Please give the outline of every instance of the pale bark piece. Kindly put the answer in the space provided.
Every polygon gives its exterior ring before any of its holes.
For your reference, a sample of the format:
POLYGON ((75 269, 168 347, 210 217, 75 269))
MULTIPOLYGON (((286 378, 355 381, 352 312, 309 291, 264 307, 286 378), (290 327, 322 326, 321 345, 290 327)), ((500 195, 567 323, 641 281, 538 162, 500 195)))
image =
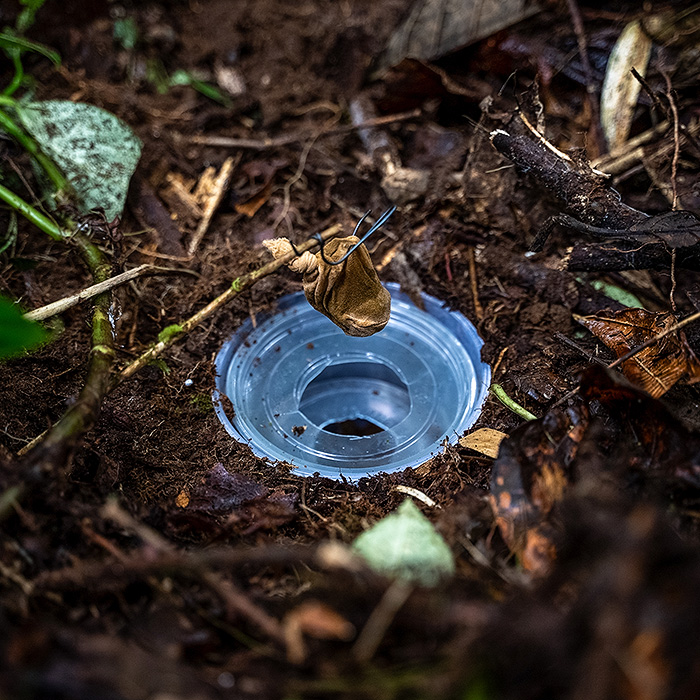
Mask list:
POLYGON ((493 459, 497 458, 501 442, 508 436, 506 433, 490 428, 481 428, 459 439, 460 445, 478 452, 493 459))

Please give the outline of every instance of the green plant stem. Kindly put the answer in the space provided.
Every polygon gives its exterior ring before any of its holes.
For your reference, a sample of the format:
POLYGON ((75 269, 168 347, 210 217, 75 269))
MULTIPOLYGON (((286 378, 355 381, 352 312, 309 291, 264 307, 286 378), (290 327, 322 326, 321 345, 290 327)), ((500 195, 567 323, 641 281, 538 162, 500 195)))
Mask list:
POLYGON ((3 96, 11 96, 21 85, 24 75, 24 71, 21 59, 21 53, 19 49, 16 48, 10 51, 15 71, 13 78, 9 85, 2 92, 3 96))
POLYGON ((537 417, 512 399, 508 396, 503 388, 498 383, 494 383, 490 386, 489 391, 510 410, 524 419, 529 421, 538 419, 537 417))
MULTIPOLYGON (((273 260, 258 269, 236 278, 228 289, 191 317, 179 324, 173 324, 172 328, 177 330, 168 334, 166 338, 157 342, 130 364, 116 376, 113 383, 114 387, 137 372, 161 354, 164 350, 186 334, 229 301, 254 284, 260 279, 274 272, 292 260, 297 255, 293 250, 289 253, 273 260)), ((321 239, 325 241, 337 235, 343 228, 337 223, 324 231, 320 235, 321 239)), ((318 245, 316 238, 310 238, 297 248, 300 254, 318 245)))
POLYGON ((62 197, 69 193, 71 189, 67 180, 61 171, 52 160, 41 151, 38 145, 31 136, 25 133, 9 115, 0 109, 0 128, 17 141, 19 145, 23 148, 34 158, 44 171, 51 182, 57 191, 57 197, 62 197))
MULTIPOLYGON (((92 320, 91 347, 86 380, 75 402, 50 429, 30 442, 17 454, 24 455, 21 471, 27 474, 29 480, 37 480, 44 474, 50 472, 67 461, 70 451, 81 435, 93 426, 99 414, 102 402, 110 388, 110 374, 115 359, 114 340, 109 314, 111 303, 111 291, 95 296, 92 320)), ((78 246, 95 282, 101 283, 110 277, 111 265, 102 252, 80 233, 71 238, 78 246)))
POLYGON ((61 241, 69 237, 69 234, 63 231, 57 224, 28 203, 19 196, 7 188, 0 184, 0 199, 4 201, 35 225, 54 240, 61 241))

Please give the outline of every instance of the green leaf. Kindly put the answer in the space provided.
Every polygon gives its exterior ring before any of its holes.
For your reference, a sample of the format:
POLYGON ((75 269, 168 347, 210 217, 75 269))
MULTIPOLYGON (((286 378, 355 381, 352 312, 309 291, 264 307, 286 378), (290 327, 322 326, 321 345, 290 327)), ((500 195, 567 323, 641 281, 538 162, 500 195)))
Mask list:
POLYGON ((595 280, 590 282, 591 286, 596 290, 604 294, 608 297, 630 308, 644 308, 644 306, 638 297, 632 293, 618 286, 606 282, 602 280, 595 280))
POLYGON ((50 60, 56 65, 60 65, 61 61, 60 54, 54 50, 42 44, 2 31, 0 34, 0 47, 7 50, 15 49, 22 51, 30 51, 43 55, 50 60))
POLYGON ((353 549, 365 559, 371 568, 380 573, 424 586, 433 586, 454 573, 454 563, 451 550, 429 521, 411 500, 407 498, 395 512, 387 516, 357 538, 353 544, 353 549))
POLYGON ((48 334, 38 323, 26 320, 17 305, 5 297, 0 297, 0 358, 6 358, 21 354, 39 345, 47 339, 48 334))
POLYGON ((160 331, 158 335, 158 341, 167 343, 169 341, 174 337, 182 333, 183 329, 181 325, 177 324, 171 324, 160 331))
POLYGON ((122 18, 114 21, 113 35, 114 39, 127 51, 133 50, 137 44, 139 33, 137 24, 133 17, 122 18))
POLYGON ((182 69, 178 69, 170 77, 169 81, 171 86, 189 85, 206 97, 227 107, 231 106, 231 100, 215 87, 199 79, 191 73, 182 69))
POLYGON ((24 127, 36 140, 44 153, 50 157, 61 169, 72 186, 85 211, 102 207, 108 220, 120 215, 124 205, 129 182, 140 157, 141 143, 129 126, 111 113, 92 105, 67 101, 45 101, 25 104, 17 107, 17 113, 24 127))

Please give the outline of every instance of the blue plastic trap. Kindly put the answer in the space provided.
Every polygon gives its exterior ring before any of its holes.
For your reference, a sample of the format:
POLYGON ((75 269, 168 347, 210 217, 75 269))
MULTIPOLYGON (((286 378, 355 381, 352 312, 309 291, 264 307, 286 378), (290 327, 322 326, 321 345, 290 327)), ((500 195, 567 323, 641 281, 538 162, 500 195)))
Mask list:
POLYGON ((480 360, 481 341, 473 325, 462 314, 447 310, 439 300, 423 294, 425 311, 420 310, 395 284, 386 284, 392 296, 391 320, 381 332, 369 337, 350 337, 310 306, 301 292, 281 298, 277 314, 257 317, 255 329, 248 320, 221 349, 216 360, 217 377, 216 412, 230 435, 248 444, 256 455, 293 464, 299 474, 354 479, 420 465, 434 455, 446 440, 452 443, 477 419, 490 382, 490 367, 480 360), (234 411, 226 411, 217 393, 228 396, 234 411))

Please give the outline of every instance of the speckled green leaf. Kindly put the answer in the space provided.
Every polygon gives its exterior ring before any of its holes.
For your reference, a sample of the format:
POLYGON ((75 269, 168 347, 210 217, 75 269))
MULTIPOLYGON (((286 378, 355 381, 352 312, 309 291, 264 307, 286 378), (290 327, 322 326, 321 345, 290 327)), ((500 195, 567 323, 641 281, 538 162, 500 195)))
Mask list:
POLYGON ((454 562, 451 550, 429 521, 412 501, 408 499, 395 512, 387 516, 357 538, 353 544, 353 549, 361 555, 374 570, 385 575, 394 577, 423 586, 433 586, 454 573, 454 562))
POLYGON ((114 115, 93 105, 63 101, 46 101, 26 104, 17 110, 23 125, 39 144, 41 148, 62 170, 74 189, 79 201, 86 211, 98 207, 103 207, 108 221, 121 214, 123 208, 130 179, 138 162, 141 151, 141 142, 126 124, 114 115))

